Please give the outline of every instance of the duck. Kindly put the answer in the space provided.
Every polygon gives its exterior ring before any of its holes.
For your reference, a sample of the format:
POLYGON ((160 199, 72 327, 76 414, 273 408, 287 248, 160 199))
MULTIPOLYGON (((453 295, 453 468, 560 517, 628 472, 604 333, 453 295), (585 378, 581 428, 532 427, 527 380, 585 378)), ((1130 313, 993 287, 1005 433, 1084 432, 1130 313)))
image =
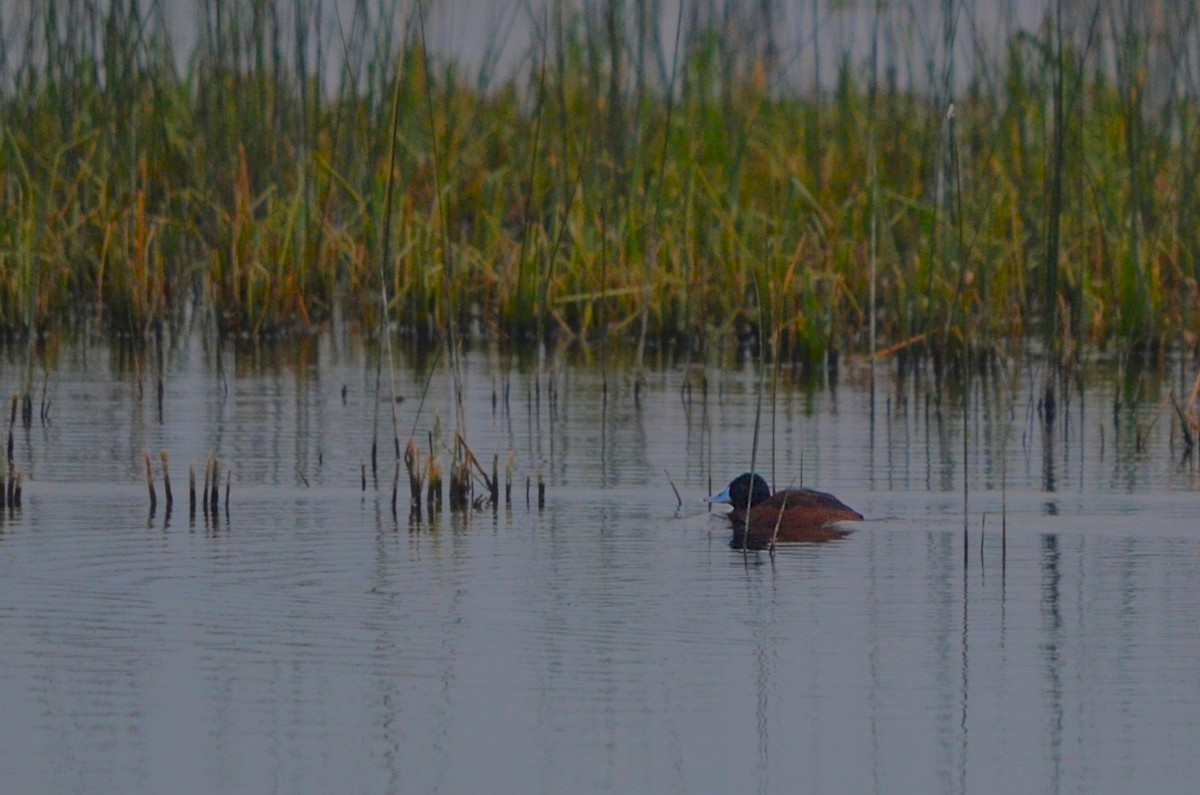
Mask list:
POLYGON ((731 505, 732 509, 727 515, 733 527, 733 537, 729 545, 734 549, 762 550, 770 548, 773 543, 822 543, 846 537, 850 531, 834 525, 838 522, 862 520, 864 516, 830 494, 805 488, 791 488, 772 493, 768 482, 758 474, 747 472, 737 477, 723 490, 705 499, 710 503, 731 505))

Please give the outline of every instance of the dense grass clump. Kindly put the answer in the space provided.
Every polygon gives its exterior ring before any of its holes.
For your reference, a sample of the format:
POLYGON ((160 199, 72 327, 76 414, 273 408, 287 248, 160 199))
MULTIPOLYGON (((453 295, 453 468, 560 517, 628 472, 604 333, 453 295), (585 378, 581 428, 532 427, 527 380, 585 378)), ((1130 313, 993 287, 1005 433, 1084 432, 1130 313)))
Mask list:
MULTIPOLYGON (((817 362, 833 351, 916 345, 918 350, 958 351, 1040 336, 1063 352, 1096 345, 1151 351, 1196 342, 1200 240, 1200 120, 1191 75, 1192 22, 1142 22, 1105 8, 1072 27, 1053 14, 1030 30, 1011 28, 1001 50, 973 61, 970 78, 952 78, 960 28, 945 28, 935 54, 906 54, 900 44, 863 58, 847 44, 834 78, 818 74, 821 55, 812 44, 811 84, 789 77, 774 26, 764 35, 732 36, 729 16, 681 18, 679 41, 660 41, 640 2, 576 7, 552 1, 531 21, 532 45, 506 74, 492 70, 490 49, 477 76, 426 48, 424 6, 358 4, 354 20, 333 19, 320 3, 210 0, 200 5, 201 32, 194 51, 181 58, 164 21, 133 0, 72 0, 13 12, 3 35, 24 57, 0 61, 0 331, 31 334, 82 321, 136 336, 200 309, 224 332, 259 335, 320 329, 338 307, 368 331, 386 320, 415 335, 438 334, 450 327, 512 340, 558 335, 591 339, 613 332, 652 341, 766 340, 790 358, 817 362)), ((898 23, 876 10, 873 43, 898 23)))

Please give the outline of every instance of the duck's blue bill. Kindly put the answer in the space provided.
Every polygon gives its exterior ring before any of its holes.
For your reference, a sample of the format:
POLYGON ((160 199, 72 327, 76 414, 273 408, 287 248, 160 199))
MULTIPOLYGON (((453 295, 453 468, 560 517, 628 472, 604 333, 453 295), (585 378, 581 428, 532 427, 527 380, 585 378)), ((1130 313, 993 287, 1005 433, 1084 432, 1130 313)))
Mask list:
POLYGON ((704 499, 705 502, 717 504, 728 504, 732 502, 728 486, 722 491, 705 498, 704 499))

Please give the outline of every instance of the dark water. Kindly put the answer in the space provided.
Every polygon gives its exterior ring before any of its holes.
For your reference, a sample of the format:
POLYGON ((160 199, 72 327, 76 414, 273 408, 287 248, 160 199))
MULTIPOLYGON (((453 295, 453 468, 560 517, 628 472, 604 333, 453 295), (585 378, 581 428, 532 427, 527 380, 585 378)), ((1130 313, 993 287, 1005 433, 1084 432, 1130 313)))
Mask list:
MULTIPOLYGON (((783 382, 764 412, 759 469, 834 492, 868 517, 846 541, 745 558, 727 548, 728 526, 698 499, 749 465, 758 380, 752 367, 697 370, 653 362, 636 397, 631 371, 580 360, 505 364, 486 350, 465 357, 463 402, 467 437, 484 463, 515 456, 514 506, 411 520, 391 515, 390 406, 376 400, 374 359, 355 344, 324 340, 220 358, 195 342, 165 357, 161 417, 154 357, 128 358, 101 347, 61 349, 45 382, 51 423, 40 424, 41 371, 31 428, 14 428, 15 459, 29 473, 22 506, 0 522, 0 776, 6 792, 551 792, 604 790, 694 792, 1054 792, 1188 791, 1200 780, 1200 530, 1200 482, 1165 394, 1190 389, 1190 373, 1135 377, 1097 366, 1079 386, 1023 364, 1012 379, 973 385, 965 424, 960 389, 880 370, 873 403, 865 366, 847 361, 835 385, 783 382), (187 464, 212 450, 234 471, 229 511, 189 520, 184 497, 187 464), (173 514, 149 516, 141 452, 169 449, 177 499, 173 514), (387 473, 361 491, 377 407, 387 473), (547 507, 526 504, 525 480, 544 474, 547 507), (964 553, 964 426, 969 542, 964 553), (1046 387, 1056 392, 1055 420, 1046 423, 1046 387), (685 499, 677 508, 666 470, 685 499)), ((451 379, 439 359, 400 359, 396 373, 402 439, 415 427, 423 448, 436 412, 447 440, 456 425, 451 379), (416 408, 430 367, 436 368, 420 418, 416 408)), ((0 376, 11 390, 26 382, 24 352, 6 351, 0 376)))

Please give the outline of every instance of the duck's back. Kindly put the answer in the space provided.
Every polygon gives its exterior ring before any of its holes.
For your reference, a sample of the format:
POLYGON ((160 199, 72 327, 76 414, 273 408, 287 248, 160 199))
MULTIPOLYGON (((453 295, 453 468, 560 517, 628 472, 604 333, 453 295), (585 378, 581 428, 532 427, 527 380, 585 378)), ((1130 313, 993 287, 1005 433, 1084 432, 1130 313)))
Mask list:
POLYGON ((831 494, 804 488, 795 488, 777 491, 767 500, 754 507, 757 508, 768 506, 777 510, 791 511, 793 509, 805 509, 813 511, 821 511, 830 514, 828 521, 847 520, 862 520, 862 515, 831 494))

